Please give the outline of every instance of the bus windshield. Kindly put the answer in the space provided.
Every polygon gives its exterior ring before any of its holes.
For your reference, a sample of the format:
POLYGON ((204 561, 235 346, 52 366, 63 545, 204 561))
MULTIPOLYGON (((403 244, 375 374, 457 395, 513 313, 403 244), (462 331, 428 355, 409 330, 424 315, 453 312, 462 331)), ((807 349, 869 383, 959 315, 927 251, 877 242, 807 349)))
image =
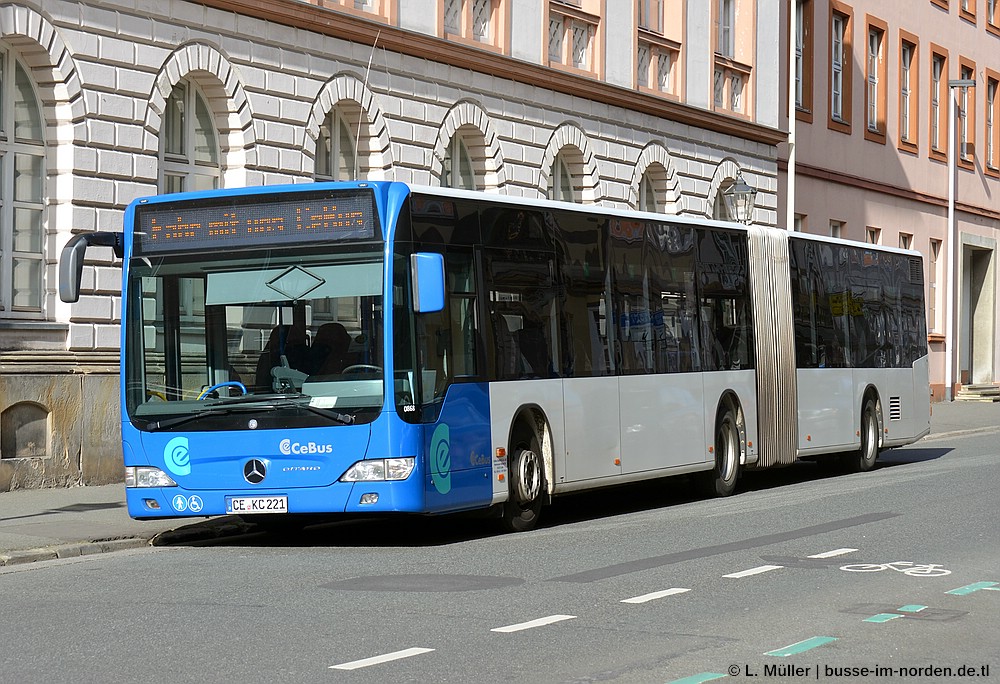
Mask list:
POLYGON ((360 251, 357 245, 349 252, 307 254, 301 249, 284 251, 270 250, 242 255, 169 256, 133 259, 129 272, 128 336, 126 340, 126 407, 133 424, 151 429, 183 421, 186 429, 231 429, 232 413, 278 407, 306 417, 294 424, 322 424, 326 413, 353 422, 372 420, 383 404, 383 264, 380 251, 360 251), (203 415, 206 420, 187 420, 185 414, 203 415))

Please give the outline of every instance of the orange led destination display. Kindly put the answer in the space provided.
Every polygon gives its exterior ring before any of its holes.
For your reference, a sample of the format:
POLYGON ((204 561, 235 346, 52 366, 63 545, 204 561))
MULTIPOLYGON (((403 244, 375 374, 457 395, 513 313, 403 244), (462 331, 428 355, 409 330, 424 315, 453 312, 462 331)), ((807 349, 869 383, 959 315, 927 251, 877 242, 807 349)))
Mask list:
POLYGON ((235 197, 198 199, 140 205, 136 209, 135 254, 149 254, 231 249, 337 241, 373 240, 378 226, 372 192, 320 192, 292 191, 279 194, 251 194, 235 197))

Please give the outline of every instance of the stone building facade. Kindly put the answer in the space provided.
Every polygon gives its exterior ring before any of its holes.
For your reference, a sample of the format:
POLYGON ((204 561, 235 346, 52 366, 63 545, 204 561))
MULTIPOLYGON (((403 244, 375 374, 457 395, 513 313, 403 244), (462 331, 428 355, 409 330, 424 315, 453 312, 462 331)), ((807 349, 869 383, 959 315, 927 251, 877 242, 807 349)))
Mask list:
POLYGON ((755 221, 775 225, 777 218, 779 118, 779 9, 773 0, 314 0, 100 1, 0 0, 0 448, 0 489, 117 481, 121 475, 118 362, 121 269, 108 248, 89 249, 80 302, 68 306, 57 299, 57 263, 61 248, 75 232, 121 229, 124 206, 137 197, 180 189, 308 182, 345 176, 470 187, 491 192, 651 209, 668 214, 716 216, 725 211, 720 195, 739 174, 759 191, 755 221))

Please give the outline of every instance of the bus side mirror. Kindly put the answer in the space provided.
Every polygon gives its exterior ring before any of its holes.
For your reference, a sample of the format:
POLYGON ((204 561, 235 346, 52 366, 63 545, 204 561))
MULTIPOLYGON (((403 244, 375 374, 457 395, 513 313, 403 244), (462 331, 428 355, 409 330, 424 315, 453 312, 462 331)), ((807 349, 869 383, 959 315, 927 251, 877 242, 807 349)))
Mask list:
POLYGON ((59 295, 62 302, 73 303, 79 300, 80 288, 85 252, 89 245, 105 246, 112 247, 116 257, 122 258, 124 253, 122 233, 114 232, 96 232, 76 235, 69 240, 62 251, 59 262, 59 295))
POLYGON ((445 300, 445 285, 444 258, 442 254, 434 253, 413 253, 411 257, 412 288, 414 295, 413 307, 416 313, 427 313, 440 311, 444 308, 445 300))

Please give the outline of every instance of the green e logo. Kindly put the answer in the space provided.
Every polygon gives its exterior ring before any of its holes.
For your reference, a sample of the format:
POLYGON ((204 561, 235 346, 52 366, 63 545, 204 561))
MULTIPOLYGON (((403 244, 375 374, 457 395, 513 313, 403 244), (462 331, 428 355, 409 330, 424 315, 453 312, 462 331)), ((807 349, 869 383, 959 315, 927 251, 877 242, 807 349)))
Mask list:
POLYGON ((433 484, 440 494, 447 494, 451 488, 450 430, 447 424, 442 423, 437 426, 432 436, 430 447, 430 464, 433 484))

